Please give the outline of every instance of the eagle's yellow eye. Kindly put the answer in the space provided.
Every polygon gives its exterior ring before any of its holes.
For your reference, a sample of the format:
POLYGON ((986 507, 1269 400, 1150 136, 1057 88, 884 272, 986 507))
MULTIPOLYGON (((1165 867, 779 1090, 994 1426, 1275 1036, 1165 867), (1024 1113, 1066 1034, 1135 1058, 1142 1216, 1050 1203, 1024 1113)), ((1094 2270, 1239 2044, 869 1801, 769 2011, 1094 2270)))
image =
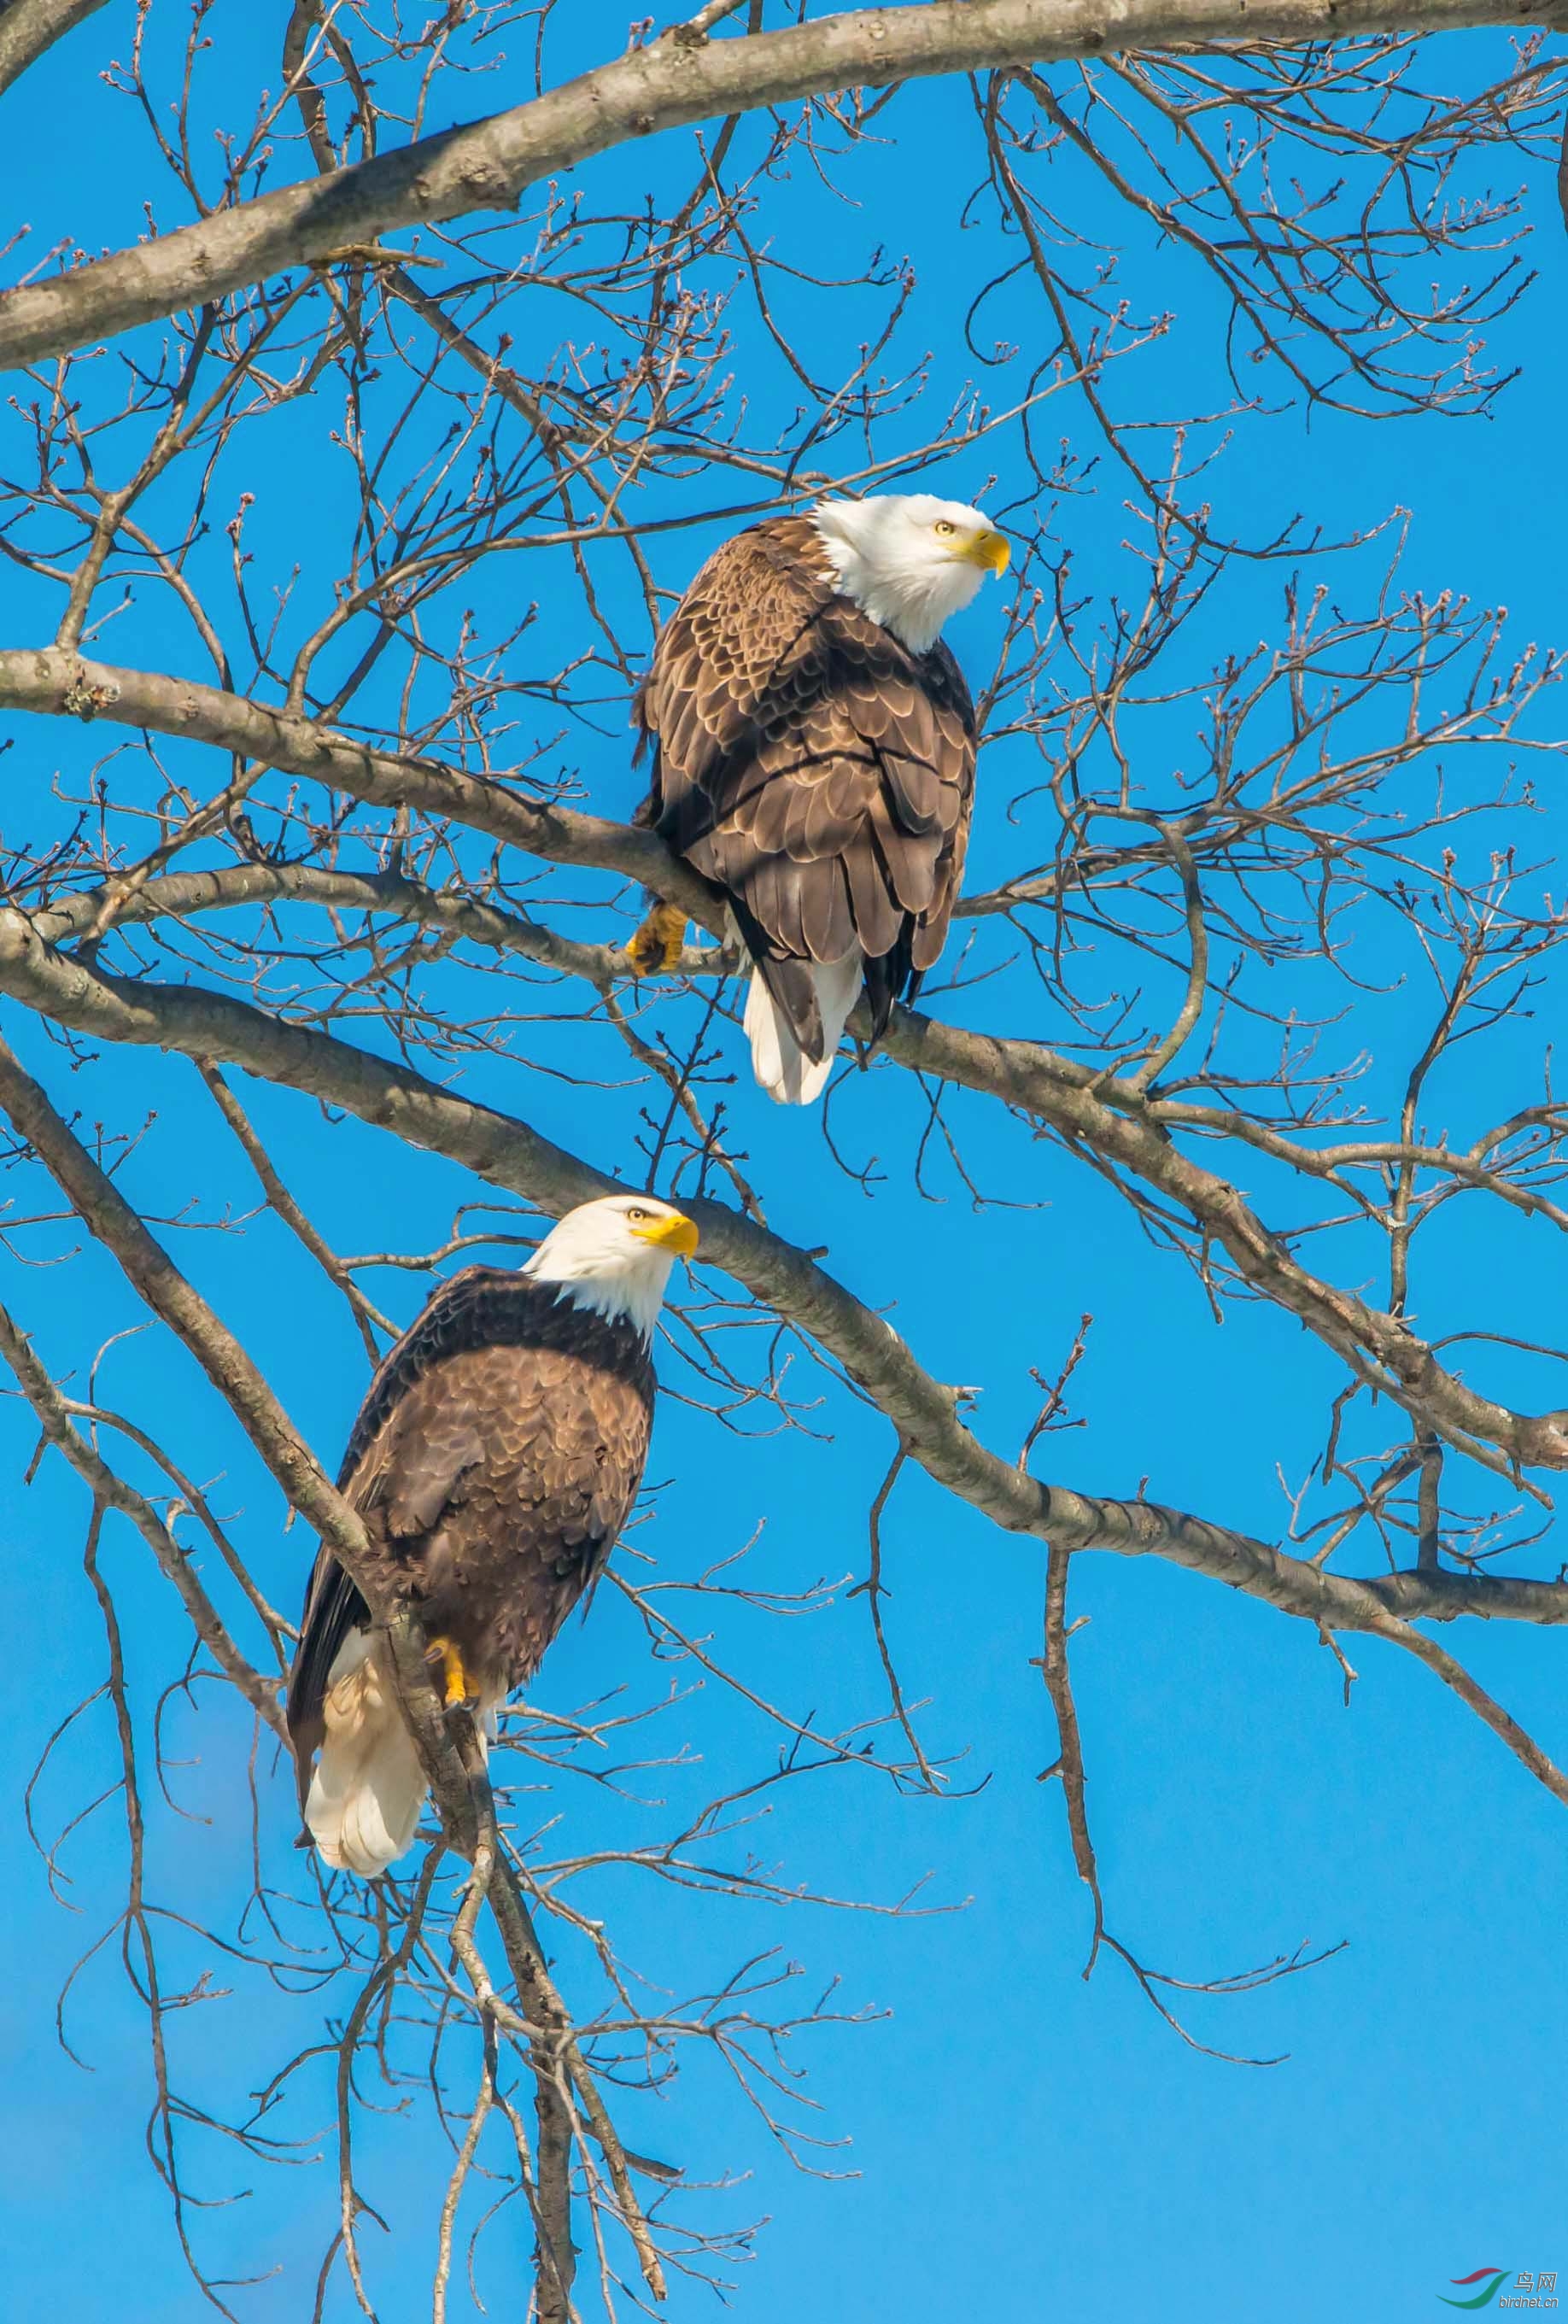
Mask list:
POLYGON ((940 538, 953 535, 956 529, 952 521, 945 520, 935 521, 933 529, 940 538))
POLYGON ((646 1220, 650 1214, 644 1208, 635 1205, 628 1207, 625 1215, 629 1223, 646 1220))

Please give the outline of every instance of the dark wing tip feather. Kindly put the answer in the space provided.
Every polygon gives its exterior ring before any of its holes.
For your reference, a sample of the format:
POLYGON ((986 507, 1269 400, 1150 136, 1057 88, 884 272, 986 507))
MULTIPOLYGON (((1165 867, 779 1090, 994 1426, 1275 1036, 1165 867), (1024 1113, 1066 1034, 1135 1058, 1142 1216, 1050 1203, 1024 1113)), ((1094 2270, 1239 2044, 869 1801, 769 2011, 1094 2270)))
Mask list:
POLYGON ((333 1664, 350 1630, 368 1626, 370 1613, 360 1592, 325 1547, 319 1549, 309 1584, 298 1645, 289 1680, 284 1716, 295 1760, 301 1808, 309 1787, 312 1757, 324 1738, 324 1703, 333 1664))

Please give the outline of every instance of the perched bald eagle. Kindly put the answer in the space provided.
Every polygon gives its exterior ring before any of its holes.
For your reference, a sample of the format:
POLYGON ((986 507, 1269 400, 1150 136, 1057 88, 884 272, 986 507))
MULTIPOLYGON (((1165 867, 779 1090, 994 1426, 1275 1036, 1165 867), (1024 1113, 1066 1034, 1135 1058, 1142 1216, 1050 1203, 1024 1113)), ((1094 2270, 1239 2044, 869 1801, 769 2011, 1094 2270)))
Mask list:
MULTIPOLYGON (((386 1599, 412 1600, 444 1678, 446 1698, 490 1711, 534 1672, 567 1616, 596 1578, 635 1499, 648 1447, 656 1390, 650 1345, 674 1260, 695 1252, 698 1231, 681 1213, 650 1196, 613 1194, 565 1215, 520 1272, 475 1265, 450 1278, 382 1361, 355 1423, 337 1481, 369 1534, 374 1572, 386 1599)), ((325 1860, 373 1878, 410 1847, 427 1789, 361 1594, 323 1546, 311 1576, 286 1705, 305 1821, 325 1860)))
MULTIPOLYGON (((737 936, 754 964, 745 1018, 757 1079, 779 1102, 809 1103, 823 1089, 848 1016, 863 986, 876 1036, 941 954, 958 888, 971 822, 976 745, 971 695, 940 629, 1009 558, 1008 544, 976 510, 923 493, 821 503, 807 516, 770 520, 730 540, 703 567, 662 632, 633 709, 641 749, 653 743, 652 787, 634 820, 656 832, 725 896, 737 936)), ((641 973, 674 967, 685 932, 682 915, 661 904, 634 937, 629 954, 641 973)))

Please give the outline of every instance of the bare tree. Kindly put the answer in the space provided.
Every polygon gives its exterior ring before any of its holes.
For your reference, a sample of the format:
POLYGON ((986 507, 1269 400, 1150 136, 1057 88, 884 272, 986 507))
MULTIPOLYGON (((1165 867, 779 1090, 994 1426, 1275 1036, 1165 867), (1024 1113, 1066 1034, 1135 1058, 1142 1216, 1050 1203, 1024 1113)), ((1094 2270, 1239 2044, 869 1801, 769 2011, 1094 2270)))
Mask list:
MULTIPOLYGON (((428 2159, 435 2315, 456 2310, 497 2212, 526 2209, 542 2320, 658 2304, 678 2278, 725 2280, 746 2234, 675 2163, 642 2152, 651 2098, 706 2073, 743 2091, 794 2160, 821 2165, 788 2041, 854 2014, 801 1997, 780 1958, 733 1959, 703 1991, 659 1990, 636 1954, 637 1883, 784 1905, 815 1892, 762 1858, 751 1821, 773 1786, 836 1772, 917 1792, 958 1788, 900 1677, 884 1540, 911 1463, 998 1526, 1042 1544, 1042 1641, 1073 1859, 1114 1952, 1164 2015, 1197 2042, 1176 1981, 1116 1934, 1100 1892, 1069 1668, 1072 1561, 1090 1550, 1163 1557, 1270 1605, 1346 1649, 1368 1633, 1423 1661, 1552 1793, 1568 1777, 1421 1624, 1568 1618, 1545 1539, 1553 1472, 1568 1465, 1555 1347, 1479 1315, 1425 1261, 1454 1205, 1472 1236, 1567 1226, 1568 1116, 1528 1001, 1568 930, 1536 856, 1533 755, 1552 748, 1556 652, 1515 645, 1501 616, 1401 585, 1398 528, 1254 509, 1230 479, 1269 430, 1285 441, 1305 409, 1347 420, 1481 413, 1504 385, 1487 333, 1529 283, 1520 195, 1492 183, 1555 159, 1555 61, 1533 33, 1498 78, 1495 47, 1425 36, 1510 13, 1226 0, 1114 10, 1050 0, 959 0, 796 23, 791 11, 713 5, 574 79, 581 21, 459 0, 417 28, 376 0, 296 0, 258 87, 226 62, 221 27, 143 0, 134 23, 59 0, 0 9, 0 90, 68 33, 84 76, 111 57, 128 171, 146 188, 148 236, 91 262, 46 226, 13 244, 0 347, 14 368, 0 454, 0 703, 12 755, 0 955, 0 1102, 11 1129, 1 1330, 17 1468, 63 1462, 77 1480, 103 1679, 50 1737, 33 1823, 52 1881, 86 1820, 124 1812, 127 1885, 89 1943, 119 1952, 148 2015, 152 2150, 195 2280, 226 2313, 206 2204, 213 2154, 236 2145, 281 2170, 328 2090, 337 2131, 318 2314, 344 2276, 368 2314, 376 2265, 355 2143, 379 2110, 418 2116, 428 2159), (1071 1463, 1072 1409, 1103 1359, 1089 1318, 1041 1328, 1038 1416, 1016 1452, 973 1427, 958 1388, 881 1312, 899 1295, 847 1262, 835 1272, 770 1225, 799 1151, 738 1077, 734 966, 707 889, 632 825, 625 707, 660 620, 712 542, 761 514, 953 467, 1019 544, 982 718, 977 860, 941 983, 839 1071, 812 1167, 912 1217, 924 1201, 1039 1203, 1046 1170, 1112 1189, 1150 1267, 1190 1269, 1216 1320, 1238 1301, 1311 1336, 1322 1380, 1319 1452, 1281 1471, 1278 1539, 1228 1525, 1217 1471, 1212 1506, 1095 1492, 1071 1463), (273 1583, 303 1578, 289 1511, 362 1571, 363 1536, 290 1415, 306 1351, 339 1342, 366 1365, 462 1254, 522 1242, 616 1173, 678 1199, 699 1220, 703 1264, 669 1315, 662 1374, 692 1458, 715 1431, 853 1432, 887 1472, 857 1528, 864 1566, 779 1589, 751 1578, 747 1539, 676 1545, 637 1526, 611 1575, 649 1650, 574 1715, 509 1713, 493 1792, 466 1717, 443 1715, 407 1618, 387 1618, 437 1815, 413 1870, 370 1888, 294 1854, 278 1675, 291 1628, 273 1583), (914 82, 974 158, 963 330, 876 217, 914 82), (869 1625, 880 1691, 809 1712, 770 1686, 771 1627, 869 1625), (252 1995, 274 2048, 219 2110, 183 2037, 220 1983, 252 1995), (324 1143, 399 1188, 397 1248, 346 1250, 310 1193, 324 1143), (249 1831, 223 1854, 222 1907, 171 1836, 197 1749, 249 1831), (696 935, 669 981, 635 982, 622 951, 649 887, 687 909, 696 935), (687 1750, 696 1677, 744 1706, 747 1763, 696 1772, 687 1750), (130 1674, 125 1593, 145 1595, 133 1536, 170 1584, 157 1687, 130 1674), (430 129, 530 73, 533 95, 466 128, 430 129), (1379 989, 1425 995, 1418 1038, 1379 989)), ((1206 1983, 1231 1993, 1309 1965, 1300 1953, 1206 1983)))

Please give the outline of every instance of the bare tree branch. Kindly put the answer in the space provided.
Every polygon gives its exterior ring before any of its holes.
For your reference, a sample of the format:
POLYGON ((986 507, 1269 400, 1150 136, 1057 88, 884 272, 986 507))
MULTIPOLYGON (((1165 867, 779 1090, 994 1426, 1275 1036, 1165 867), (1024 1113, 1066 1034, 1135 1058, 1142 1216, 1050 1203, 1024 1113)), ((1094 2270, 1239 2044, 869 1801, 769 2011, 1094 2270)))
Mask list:
MULTIPOLYGON (((688 1204, 704 1233, 704 1254, 819 1342, 896 1425, 910 1453, 930 1474, 1006 1529, 1058 1541, 1066 1548, 1163 1556, 1312 1622, 1340 1630, 1380 1629, 1395 1605, 1402 1618, 1453 1618, 1462 1611, 1535 1621, 1568 1620, 1568 1584, 1410 1572, 1360 1580, 1339 1575, 1209 1521, 1143 1500, 1121 1500, 1039 1483, 982 1446, 957 1417, 957 1393, 930 1377, 889 1325, 803 1253, 750 1220, 705 1200, 688 1204)), ((0 912, 0 987, 82 1034, 177 1050, 198 1059, 227 1063, 339 1105, 366 1121, 450 1158, 555 1214, 607 1190, 614 1182, 515 1120, 456 1097, 408 1069, 218 995, 115 979, 50 954, 18 914, 0 912)))
POLYGON ((771 32, 715 40, 678 28, 528 104, 308 182, 261 197, 71 273, 0 296, 0 367, 32 363, 180 310, 191 303, 193 284, 208 301, 300 263, 329 263, 335 253, 361 251, 389 231, 514 206, 524 189, 636 137, 828 91, 1065 58, 1241 40, 1251 44, 1542 22, 1503 0, 930 0, 919 6, 857 11, 771 32))
POLYGON ((184 1551, 152 1503, 116 1472, 73 1425, 66 1400, 10 1315, 0 1307, 0 1351, 37 1416, 43 1433, 88 1485, 98 1505, 124 1512, 144 1537, 165 1575, 178 1591, 195 1630, 223 1671, 275 1735, 283 1738, 283 1723, 275 1686, 268 1683, 238 1648, 184 1551))
POLYGON ((721 927, 718 905, 704 881, 676 860, 657 835, 562 807, 533 804, 500 786, 429 760, 396 758, 367 748, 310 720, 181 679, 97 664, 57 648, 0 651, 0 705, 56 715, 97 718, 208 743, 224 751, 390 808, 413 807, 457 821, 550 861, 618 871, 653 885, 706 926, 721 927))
POLYGON ((36 60, 74 28, 102 8, 106 0, 12 0, 0 9, 0 95, 36 60))

